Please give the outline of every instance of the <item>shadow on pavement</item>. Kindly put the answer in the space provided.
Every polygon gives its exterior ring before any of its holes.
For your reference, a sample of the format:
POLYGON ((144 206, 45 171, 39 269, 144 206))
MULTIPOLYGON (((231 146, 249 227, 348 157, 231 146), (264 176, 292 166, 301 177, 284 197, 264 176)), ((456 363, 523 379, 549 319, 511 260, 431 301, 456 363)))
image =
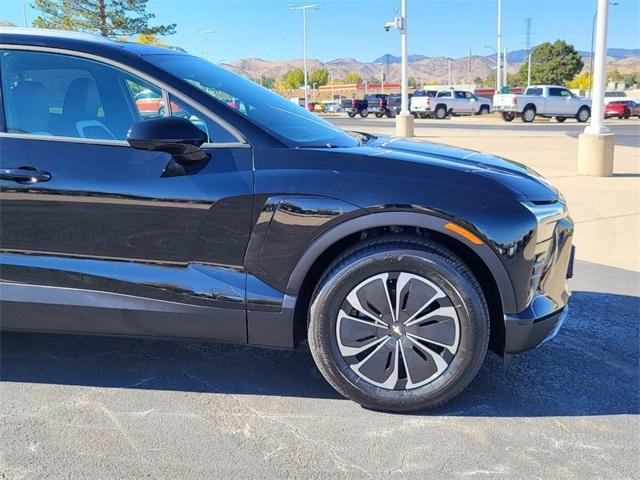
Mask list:
MULTIPOLYGON (((7 382, 19 382, 178 391, 288 396, 334 399, 340 398, 317 372, 307 348, 296 351, 269 350, 250 347, 207 343, 158 341, 105 337, 4 333, 0 339, 0 380, 7 382)), ((633 414, 639 412, 639 345, 638 316, 640 301, 638 297, 578 291, 573 296, 569 318, 557 338, 536 350, 516 356, 508 372, 503 372, 501 359, 490 353, 474 382, 458 398, 426 415, 519 417, 633 414)))

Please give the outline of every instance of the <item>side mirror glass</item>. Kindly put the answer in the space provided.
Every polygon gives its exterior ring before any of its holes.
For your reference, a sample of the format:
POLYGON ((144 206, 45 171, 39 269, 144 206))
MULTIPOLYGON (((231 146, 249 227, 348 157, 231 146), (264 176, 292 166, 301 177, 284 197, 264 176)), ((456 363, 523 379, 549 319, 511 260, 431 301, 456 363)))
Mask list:
POLYGON ((142 150, 168 152, 176 162, 182 165, 189 165, 208 160, 211 156, 199 147, 207 140, 206 134, 187 119, 176 117, 157 117, 133 123, 127 135, 127 141, 131 147, 142 150))

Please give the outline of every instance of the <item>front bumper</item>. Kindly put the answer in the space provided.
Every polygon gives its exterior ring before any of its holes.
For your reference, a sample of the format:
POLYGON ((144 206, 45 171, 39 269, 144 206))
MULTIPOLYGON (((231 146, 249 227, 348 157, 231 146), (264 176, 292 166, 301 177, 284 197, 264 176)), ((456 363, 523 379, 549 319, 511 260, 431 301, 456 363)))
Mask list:
POLYGON ((517 317, 509 317, 505 318, 505 354, 511 354, 518 353, 535 348, 556 336, 568 315, 569 307, 565 306, 559 310, 543 317, 530 320, 523 320, 517 317))
POLYGON ((516 314, 507 314, 504 318, 504 340, 503 353, 508 354, 519 353, 536 347, 555 336, 562 325, 567 315, 570 292, 567 280, 573 276, 573 267, 575 255, 575 248, 572 244, 573 224, 562 205, 554 205, 528 206, 536 216, 538 222, 536 237, 543 240, 536 242, 533 248, 533 262, 529 287, 529 294, 525 309, 516 314))

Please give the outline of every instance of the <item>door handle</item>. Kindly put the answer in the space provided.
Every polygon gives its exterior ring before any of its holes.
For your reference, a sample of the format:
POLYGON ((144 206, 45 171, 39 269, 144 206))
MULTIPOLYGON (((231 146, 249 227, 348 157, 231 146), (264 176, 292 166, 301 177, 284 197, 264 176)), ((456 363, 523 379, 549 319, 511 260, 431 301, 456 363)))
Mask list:
POLYGON ((47 172, 41 171, 33 167, 20 167, 15 169, 5 168, 0 168, 0 180, 10 180, 22 183, 32 183, 45 182, 51 180, 51 174, 47 172))

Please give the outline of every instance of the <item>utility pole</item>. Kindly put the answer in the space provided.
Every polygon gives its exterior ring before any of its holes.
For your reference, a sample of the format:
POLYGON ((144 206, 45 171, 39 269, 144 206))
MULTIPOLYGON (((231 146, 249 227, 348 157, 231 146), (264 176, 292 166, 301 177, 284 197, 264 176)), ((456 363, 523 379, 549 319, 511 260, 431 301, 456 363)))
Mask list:
POLYGON ((497 28, 497 41, 496 54, 497 58, 496 63, 496 93, 500 94, 501 86, 501 30, 501 14, 502 16, 501 0, 498 0, 497 28))
POLYGON ((507 71, 508 67, 507 52, 507 48, 504 48, 503 63, 503 83, 502 81, 503 86, 507 86, 508 85, 507 76, 508 72, 507 71))
POLYGON ((528 57, 528 62, 527 81, 527 86, 530 86, 531 84, 531 74, 532 58, 532 54, 533 53, 529 52, 528 57))
POLYGON ((305 5, 289 5, 290 10, 302 10, 303 16, 303 62, 304 82, 305 108, 307 108, 309 102, 308 95, 308 81, 307 58, 307 49, 306 26, 306 10, 311 9, 318 10, 318 4, 309 4, 305 5))
POLYGON ((194 33, 203 37, 203 56, 207 61, 208 59, 208 49, 207 36, 210 34, 216 33, 217 32, 213 29, 207 29, 209 30, 195 31, 194 33))
POLYGON ((591 111, 591 123, 579 137, 578 150, 578 174, 605 177, 613 175, 614 142, 614 136, 604 124, 604 96, 606 76, 607 35, 608 21, 608 10, 609 4, 608 0, 598 0, 595 48, 593 62, 594 75, 593 80, 593 89, 591 111))
POLYGON ((448 83, 450 90, 452 87, 451 68, 451 59, 448 59, 448 83))

